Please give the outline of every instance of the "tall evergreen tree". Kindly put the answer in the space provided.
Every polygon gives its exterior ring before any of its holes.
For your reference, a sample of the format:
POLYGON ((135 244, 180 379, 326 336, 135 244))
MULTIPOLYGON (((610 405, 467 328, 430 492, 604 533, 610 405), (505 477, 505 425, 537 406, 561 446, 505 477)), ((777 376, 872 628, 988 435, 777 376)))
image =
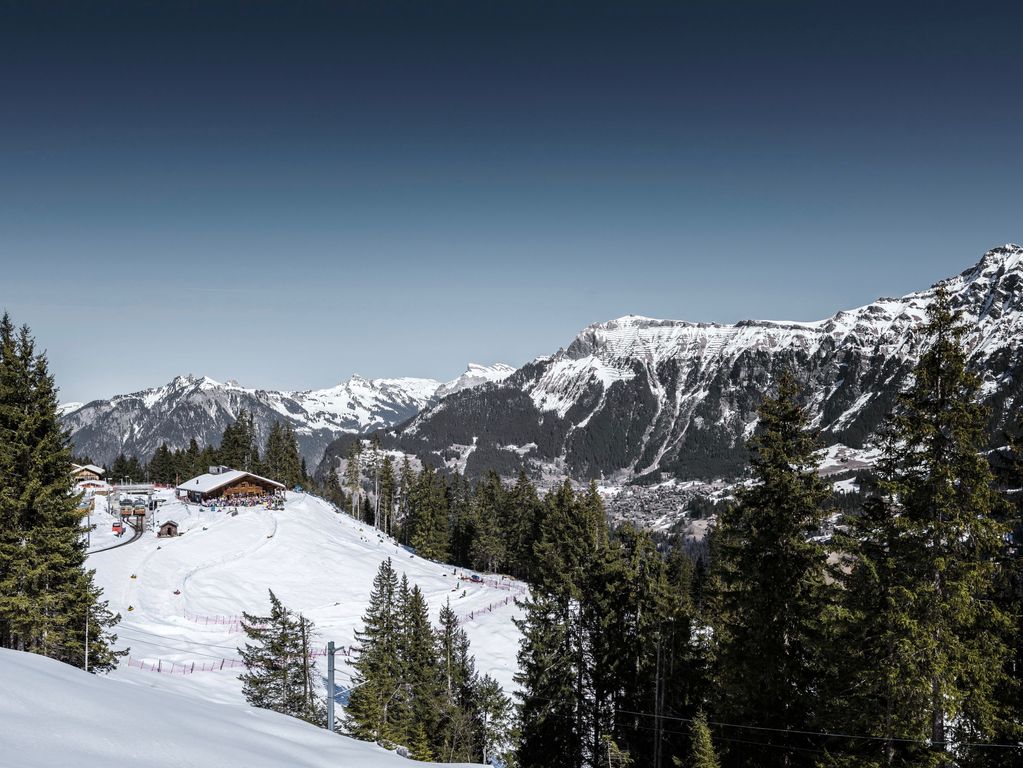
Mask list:
POLYGON ((684 763, 676 760, 676 764, 688 768, 720 768, 720 764, 715 751, 709 727, 705 715, 701 712, 693 720, 691 724, 691 737, 692 745, 689 759, 684 763))
POLYGON ((34 341, 27 326, 16 333, 6 313, 0 321, 0 646, 41 653, 76 666, 86 666, 93 671, 104 671, 116 665, 116 658, 127 651, 113 652, 110 647, 117 637, 109 632, 120 617, 112 615, 93 581, 93 571, 85 570, 85 543, 78 501, 70 474, 72 454, 68 437, 61 427, 57 413, 57 391, 44 354, 36 354, 34 341))
POLYGON ((413 524, 411 513, 411 503, 415 493, 416 476, 411 466, 407 453, 403 458, 399 474, 398 493, 399 497, 396 506, 396 512, 399 531, 399 539, 402 544, 410 544, 413 524))
POLYGON ((260 468, 260 461, 257 436, 252 414, 247 409, 241 409, 238 413, 235 420, 225 428, 219 448, 216 452, 216 458, 215 462, 238 470, 257 472, 260 468))
POLYGON ((409 501, 412 528, 411 537, 411 544, 421 557, 442 562, 447 560, 449 547, 449 514, 445 478, 427 464, 420 473, 416 481, 413 493, 409 501))
POLYGON ((1005 527, 995 513, 999 505, 989 464, 982 451, 987 441, 985 412, 978 402, 980 379, 968 370, 962 340, 965 330, 943 289, 938 288, 924 329, 929 346, 914 370, 913 384, 902 394, 889 425, 876 492, 859 515, 849 516, 842 546, 850 554, 845 593, 849 622, 848 639, 855 643, 850 676, 853 690, 870 692, 868 705, 850 715, 858 730, 883 737, 869 758, 882 765, 942 766, 955 764, 954 744, 989 740, 1006 720, 997 693, 1007 671, 1009 621, 996 598, 1005 527))
POLYGON ((478 751, 471 756, 472 761, 478 759, 485 764, 500 764, 509 765, 513 757, 511 728, 512 704, 497 681, 488 675, 479 678, 473 690, 473 712, 478 751))
POLYGON ((472 498, 468 505, 471 537, 467 548, 468 562, 473 568, 495 573, 506 561, 506 542, 501 530, 502 514, 506 494, 496 473, 488 473, 478 485, 472 498))
POLYGON ((393 526, 397 489, 397 480, 394 470, 394 463, 391 455, 385 454, 381 463, 379 487, 379 507, 381 518, 380 528, 388 535, 393 535, 393 526))
POLYGON ((521 470, 515 484, 509 491, 503 509, 502 529, 505 535, 508 564, 508 571, 517 578, 528 579, 533 575, 534 570, 535 547, 539 534, 539 524, 541 517, 541 504, 534 485, 530 482, 524 470, 521 470))
POLYGON ((249 642, 239 652, 247 670, 239 677, 243 685, 243 693, 250 705, 275 711, 319 724, 324 722, 324 709, 314 694, 312 684, 314 669, 310 651, 311 623, 302 617, 297 617, 270 591, 270 613, 266 617, 243 613, 242 627, 249 642))
POLYGON ((275 422, 271 428, 265 448, 262 471, 266 473, 270 478, 279 481, 289 488, 293 488, 301 484, 305 478, 302 468, 302 459, 300 455, 296 436, 291 425, 275 422))
POLYGON ((349 448, 344 473, 344 486, 350 496, 351 504, 351 515, 355 518, 360 518, 361 512, 362 486, 362 449, 361 440, 355 438, 349 448))
POLYGON ((402 631, 399 635, 398 655, 401 663, 405 697, 401 709, 404 719, 403 728, 406 744, 414 743, 418 730, 423 729, 428 736, 431 758, 440 754, 444 744, 444 734, 440 727, 440 712, 444 706, 443 681, 437 660, 435 635, 429 620, 428 609, 424 596, 417 585, 400 591, 401 597, 398 607, 402 631))
POLYGON ((519 670, 514 678, 521 688, 517 691, 520 740, 516 757, 520 768, 549 768, 553 756, 557 757, 558 765, 567 768, 576 768, 583 765, 584 733, 580 730, 577 656, 573 637, 570 599, 566 593, 556 594, 537 589, 525 603, 525 616, 515 621, 522 635, 517 658, 519 670))
POLYGON ((827 666, 825 622, 831 600, 827 578, 827 550, 811 537, 821 526, 830 492, 818 475, 818 445, 806 413, 798 401, 798 387, 787 373, 780 378, 777 396, 766 398, 760 409, 758 431, 750 443, 753 484, 738 491, 738 504, 720 517, 716 567, 719 588, 715 616, 717 710, 722 720, 771 730, 752 730, 746 739, 764 744, 762 748, 733 749, 724 761, 727 766, 791 766, 807 760, 806 744, 785 730, 812 730, 819 716, 814 694, 827 666))
POLYGON ((357 646, 350 699, 346 709, 347 730, 353 737, 369 740, 398 742, 404 737, 391 706, 404 681, 399 653, 401 619, 398 604, 398 580, 390 559, 381 563, 375 577, 369 603, 363 618, 363 629, 356 634, 357 646))

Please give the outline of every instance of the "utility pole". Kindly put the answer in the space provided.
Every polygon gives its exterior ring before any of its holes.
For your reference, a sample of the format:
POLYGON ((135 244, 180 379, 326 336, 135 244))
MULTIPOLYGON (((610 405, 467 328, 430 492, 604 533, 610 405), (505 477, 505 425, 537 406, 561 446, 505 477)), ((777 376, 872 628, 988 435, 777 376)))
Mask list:
POLYGON ((311 689, 309 675, 309 655, 307 643, 306 628, 306 620, 301 615, 299 615, 303 658, 303 706, 308 708, 311 700, 311 689))
POLYGON ((327 647, 327 663, 328 667, 327 676, 327 727, 329 731, 334 732, 335 726, 334 710, 335 706, 335 645, 334 641, 329 641, 327 647))

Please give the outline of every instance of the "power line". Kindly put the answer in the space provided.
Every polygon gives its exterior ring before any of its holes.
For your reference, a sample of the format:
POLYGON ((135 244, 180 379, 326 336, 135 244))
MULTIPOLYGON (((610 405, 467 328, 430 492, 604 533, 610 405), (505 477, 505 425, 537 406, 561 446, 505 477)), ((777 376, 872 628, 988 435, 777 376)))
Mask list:
MULTIPOLYGON (((789 734, 889 742, 906 743, 924 745, 943 742, 932 742, 928 740, 851 734, 846 733, 765 727, 716 721, 707 721, 708 725, 740 729, 789 734)), ((676 717, 651 713, 614 709, 616 713, 633 715, 680 722, 693 723, 693 718, 676 717)), ((983 748, 996 748, 1023 749, 1023 743, 1013 744, 1004 743, 956 742, 956 746, 967 746, 983 748)))

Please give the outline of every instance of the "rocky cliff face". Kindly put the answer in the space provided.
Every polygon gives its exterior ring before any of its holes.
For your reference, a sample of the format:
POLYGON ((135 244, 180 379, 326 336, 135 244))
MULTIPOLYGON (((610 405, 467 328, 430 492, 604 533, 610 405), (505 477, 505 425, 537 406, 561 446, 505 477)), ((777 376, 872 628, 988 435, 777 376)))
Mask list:
MULTIPOLYGON (((756 407, 783 369, 793 370, 803 384, 811 412, 827 443, 859 447, 879 427, 922 350, 921 327, 937 286, 899 298, 885 298, 817 322, 744 321, 731 326, 629 316, 587 327, 564 349, 528 364, 503 380, 456 393, 429 407, 406 423, 385 432, 385 443, 433 462, 474 475, 491 468, 510 474, 525 466, 536 478, 570 475, 581 480, 596 478, 610 483, 655 482, 668 478, 703 479, 735 477, 746 464, 744 440, 756 426, 756 407)), ((941 282, 971 329, 966 341, 974 368, 982 373, 994 431, 1002 425, 1021 398, 1023 326, 1023 247, 1008 245, 989 251, 974 267, 941 282)))

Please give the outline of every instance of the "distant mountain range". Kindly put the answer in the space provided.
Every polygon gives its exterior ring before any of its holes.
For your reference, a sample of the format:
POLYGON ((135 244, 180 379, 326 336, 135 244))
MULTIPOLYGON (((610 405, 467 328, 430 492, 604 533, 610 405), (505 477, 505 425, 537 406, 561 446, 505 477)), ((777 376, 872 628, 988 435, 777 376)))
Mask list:
POLYGON ((180 376, 163 386, 83 404, 71 403, 62 405, 62 421, 70 432, 77 452, 97 462, 109 464, 120 452, 148 459, 163 442, 174 448, 185 448, 193 437, 201 445, 218 443, 225 428, 243 408, 252 413, 262 440, 275 421, 287 422, 295 427, 302 453, 312 468, 320 461, 325 447, 340 435, 381 429, 403 422, 447 396, 485 382, 497 382, 515 369, 503 364, 488 366, 472 364, 456 379, 447 383, 423 378, 368 379, 355 375, 333 388, 295 392, 283 392, 242 387, 235 382, 220 383, 207 377, 180 376))
MULTIPOLYGON (((748 461, 743 439, 755 429, 757 407, 782 370, 792 369, 804 386, 813 418, 826 443, 861 447, 888 413, 923 349, 922 323, 936 286, 898 298, 888 298, 814 322, 748 321, 727 325, 628 316, 587 327, 565 348, 527 364, 508 376, 454 393, 428 405, 411 420, 381 432, 385 445, 474 477, 491 468, 509 476, 523 466, 536 478, 599 479, 609 484, 652 483, 668 480, 735 478, 748 461)), ((991 431, 995 435, 1023 400, 1023 247, 1008 245, 991 250, 975 265, 942 283, 971 329, 966 340, 972 366, 984 376, 983 394, 991 409, 991 431)), ((343 456, 350 439, 342 438, 327 449, 324 469, 343 456)))
MULTIPOLYGON (((827 445, 862 447, 888 413, 923 349, 921 327, 936 286, 898 298, 886 298, 815 322, 746 321, 728 325, 629 316, 588 326, 566 347, 514 370, 506 365, 470 366, 462 376, 448 384, 429 379, 365 379, 355 376, 332 389, 290 392, 260 390, 183 376, 162 387, 81 405, 67 404, 63 419, 79 452, 99 462, 109 462, 121 451, 146 458, 163 442, 183 448, 193 436, 201 443, 217 443, 225 427, 243 407, 252 412, 261 433, 279 419, 295 425, 304 455, 312 468, 324 456, 321 473, 337 463, 354 436, 378 431, 385 446, 475 477, 491 468, 510 476, 523 467, 540 483, 568 476, 579 480, 596 479, 612 485, 737 478, 747 463, 745 439, 756 428, 756 409, 782 370, 793 370, 804 387, 813 418, 827 445)), ((941 281, 971 329, 966 339, 972 366, 984 376, 983 396, 990 407, 992 434, 999 434, 1023 401, 1023 246, 1008 245, 992 249, 962 274, 941 281)))

